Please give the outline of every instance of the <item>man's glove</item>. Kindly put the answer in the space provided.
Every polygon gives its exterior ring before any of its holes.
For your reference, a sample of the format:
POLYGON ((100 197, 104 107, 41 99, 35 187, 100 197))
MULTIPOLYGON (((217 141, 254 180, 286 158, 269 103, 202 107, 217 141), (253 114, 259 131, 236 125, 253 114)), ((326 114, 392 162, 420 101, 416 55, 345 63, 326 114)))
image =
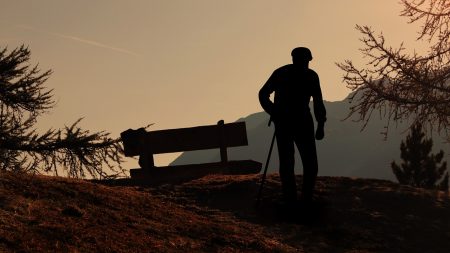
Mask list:
POLYGON ((317 128, 315 136, 316 140, 322 140, 324 137, 324 122, 319 122, 317 128))

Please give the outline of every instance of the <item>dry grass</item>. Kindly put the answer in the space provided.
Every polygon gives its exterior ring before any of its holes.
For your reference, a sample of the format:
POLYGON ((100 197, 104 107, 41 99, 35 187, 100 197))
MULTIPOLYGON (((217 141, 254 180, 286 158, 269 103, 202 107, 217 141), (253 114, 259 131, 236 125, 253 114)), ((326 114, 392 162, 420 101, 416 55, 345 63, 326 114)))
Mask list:
POLYGON ((0 178, 0 251, 11 252, 309 252, 447 252, 450 248, 450 212, 449 197, 442 193, 401 186, 387 181, 343 178, 319 178, 317 189, 318 204, 307 212, 298 212, 288 219, 286 213, 277 208, 280 187, 277 175, 269 175, 262 204, 258 209, 254 209, 255 197, 259 184, 259 176, 211 176, 176 186, 165 185, 156 187, 132 186, 108 186, 85 181, 41 176, 32 176, 1 173, 0 178))

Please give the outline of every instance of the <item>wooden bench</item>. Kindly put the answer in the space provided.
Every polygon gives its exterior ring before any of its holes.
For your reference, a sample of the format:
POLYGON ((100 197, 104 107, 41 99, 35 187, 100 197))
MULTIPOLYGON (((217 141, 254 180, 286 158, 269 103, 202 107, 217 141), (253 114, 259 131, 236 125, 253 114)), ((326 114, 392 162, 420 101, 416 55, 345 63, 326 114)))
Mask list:
POLYGON ((252 160, 228 161, 227 148, 248 145, 245 122, 230 123, 224 124, 223 119, 216 125, 211 125, 194 127, 153 131, 146 132, 143 128, 136 130, 130 129, 121 133, 121 137, 124 145, 124 154, 129 157, 139 155, 139 164, 142 168, 130 170, 130 175, 132 179, 143 180, 149 183, 176 183, 190 180, 210 174, 250 174, 259 173, 262 167, 261 163, 252 160), (221 161, 212 163, 182 165, 159 167, 155 167, 154 162, 153 155, 157 154, 208 149, 214 149, 219 147, 220 153, 221 161))

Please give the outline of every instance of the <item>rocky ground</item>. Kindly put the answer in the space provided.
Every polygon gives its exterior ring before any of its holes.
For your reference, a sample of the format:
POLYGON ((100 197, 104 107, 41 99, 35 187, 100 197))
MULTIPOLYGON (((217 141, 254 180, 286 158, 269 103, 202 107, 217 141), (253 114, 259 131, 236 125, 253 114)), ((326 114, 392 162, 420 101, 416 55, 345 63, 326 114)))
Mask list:
POLYGON ((178 185, 144 186, 122 186, 118 183, 103 184, 56 177, 21 175, 0 172, 0 251, 5 252, 309 252, 450 252, 450 198, 446 193, 402 186, 389 181, 332 177, 319 177, 317 184, 316 201, 312 207, 301 204, 292 212, 282 207, 279 202, 280 183, 277 174, 269 175, 260 206, 255 208, 255 200, 261 176, 210 176, 178 185))

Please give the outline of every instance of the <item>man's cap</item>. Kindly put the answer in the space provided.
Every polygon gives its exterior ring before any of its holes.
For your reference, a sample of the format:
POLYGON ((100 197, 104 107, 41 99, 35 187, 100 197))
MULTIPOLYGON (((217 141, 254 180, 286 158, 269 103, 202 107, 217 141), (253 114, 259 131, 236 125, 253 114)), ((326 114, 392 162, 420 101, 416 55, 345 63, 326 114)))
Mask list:
POLYGON ((313 59, 311 52, 308 48, 304 47, 297 47, 292 50, 291 55, 293 57, 297 57, 310 61, 313 59))

